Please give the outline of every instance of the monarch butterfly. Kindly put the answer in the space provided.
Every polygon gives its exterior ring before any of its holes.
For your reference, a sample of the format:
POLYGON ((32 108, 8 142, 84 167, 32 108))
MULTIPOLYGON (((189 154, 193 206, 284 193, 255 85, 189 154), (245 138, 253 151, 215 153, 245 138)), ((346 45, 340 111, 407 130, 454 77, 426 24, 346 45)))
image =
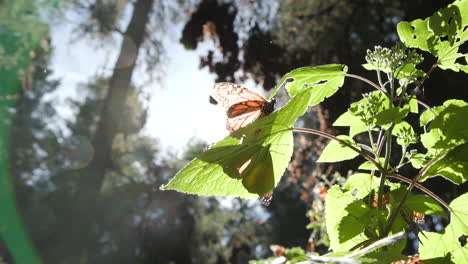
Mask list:
POLYGON ((219 103, 221 103, 226 110, 227 116, 227 129, 232 132, 244 127, 265 116, 271 114, 274 110, 275 100, 268 101, 260 95, 244 87, 233 83, 222 82, 220 83, 216 83, 213 87, 211 96, 219 103))
MULTIPOLYGON (((226 110, 227 118, 226 128, 231 132, 235 131, 246 126, 263 117, 270 114, 274 111, 275 100, 268 101, 260 95, 242 86, 233 83, 221 82, 213 85, 211 96, 219 103, 221 103, 226 110)), ((243 173, 250 163, 252 159, 249 159, 242 163, 237 169, 240 175, 243 173)), ((272 198, 272 193, 271 191, 264 194, 261 200, 263 204, 268 205, 272 198)))

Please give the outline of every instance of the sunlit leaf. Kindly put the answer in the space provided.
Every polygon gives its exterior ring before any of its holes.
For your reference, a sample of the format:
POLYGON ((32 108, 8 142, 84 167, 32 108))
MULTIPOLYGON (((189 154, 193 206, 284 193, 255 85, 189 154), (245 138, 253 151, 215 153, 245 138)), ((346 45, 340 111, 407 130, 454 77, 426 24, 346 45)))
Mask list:
POLYGON ((432 197, 425 195, 410 195, 405 203, 404 208, 408 208, 408 212, 414 211, 419 212, 425 214, 441 216, 447 219, 447 216, 444 210, 437 201, 435 201, 432 197))
MULTIPOLYGON (((351 114, 359 118, 361 122, 367 125, 367 127, 382 126, 388 125, 392 123, 397 123, 407 115, 409 111, 409 105, 402 108, 395 106, 391 107, 390 101, 387 96, 379 91, 375 91, 364 95, 364 98, 352 104, 351 105, 349 110, 351 114)), ((361 126, 357 123, 351 124, 361 126)))
POLYGON ((343 187, 345 190, 352 191, 355 198, 360 199, 364 198, 368 195, 373 191, 377 191, 379 183, 379 178, 370 174, 364 173, 356 173, 349 177, 343 187))
POLYGON ((468 233, 468 203, 466 202, 468 198, 468 194, 465 193, 454 200, 450 203, 451 213, 451 217, 450 222, 441 233, 429 232, 425 232, 426 237, 420 236, 421 242, 419 250, 420 252, 420 256, 423 261, 431 259, 443 259, 446 261, 438 263, 468 263, 468 249, 466 241, 466 236, 468 233))
MULTIPOLYGON (((358 153, 345 145, 335 140, 331 140, 327 146, 324 149, 317 162, 334 162, 346 160, 351 159, 359 155, 358 153)), ((347 136, 343 135, 336 137, 352 145, 358 149, 360 149, 356 144, 351 138, 347 136)))
POLYGON ((417 69, 415 65, 411 63, 410 63, 400 66, 396 71, 396 73, 395 78, 399 79, 401 84, 402 82, 411 83, 415 81, 417 77, 422 77, 426 74, 421 70, 417 69))
MULTIPOLYGON (((367 161, 363 163, 358 167, 358 169, 363 170, 378 170, 378 169, 375 164, 369 161, 367 161)), ((384 163, 384 158, 379 158, 379 162, 382 166, 384 163)))
POLYGON ((450 151, 447 155, 432 166, 427 172, 421 180, 422 181, 434 176, 441 175, 445 178, 457 184, 461 184, 467 181, 468 173, 468 144, 464 144, 457 147, 450 151))
MULTIPOLYGON (((343 192, 338 185, 329 189, 327 194, 325 214, 326 214, 326 225, 330 240, 330 248, 334 251, 345 251, 350 249, 355 245, 368 239, 365 235, 360 232, 351 237, 352 233, 347 233, 343 234, 346 230, 343 231, 343 226, 339 226, 345 216, 349 215, 346 210, 347 206, 353 203, 355 199, 350 192, 343 192), (346 241, 342 243, 343 237, 347 237, 346 241), (342 239, 340 241, 340 235, 342 239)), ((352 228, 361 231, 366 227, 356 219, 352 218, 347 222, 352 228)))
POLYGON ((313 92, 308 105, 314 105, 320 103, 326 98, 334 94, 343 84, 345 75, 347 71, 347 67, 343 65, 335 64, 330 65, 325 65, 314 67, 305 67, 297 69, 286 74, 275 88, 271 97, 275 94, 280 87, 285 86, 288 92, 292 96, 294 96, 305 89, 312 89, 313 92))
POLYGON ((245 198, 255 198, 272 189, 280 180, 287 166, 292 154, 293 146, 292 130, 290 129, 297 118, 301 116, 307 109, 309 100, 312 94, 312 89, 302 91, 290 100, 283 108, 231 134, 200 155, 179 172, 167 185, 160 187, 164 190, 173 190, 202 195, 212 195, 235 196, 245 198))
POLYGON ((376 117, 375 115, 376 121, 376 125, 380 126, 384 126, 393 123, 398 123, 409 114, 409 106, 405 104, 405 107, 394 107, 385 109, 377 113, 376 117))
POLYGON ((413 113, 419 113, 418 104, 418 102, 416 98, 414 97, 412 97, 409 101, 410 112, 413 113))
POLYGON ((425 154, 418 153, 416 152, 412 152, 408 157, 409 160, 414 168, 418 169, 425 165, 430 158, 428 160, 428 156, 425 154))
POLYGON ((401 121, 396 124, 395 125, 392 131, 392 136, 393 134, 396 138, 399 145, 407 146, 407 145, 416 143, 418 140, 418 138, 411 125, 405 121, 401 121))
POLYGON ((422 50, 428 51, 438 58, 438 66, 443 69, 450 69, 456 71, 461 70, 468 73, 468 68, 465 54, 459 52, 460 46, 468 40, 468 32, 466 28, 468 25, 468 1, 467 0, 457 1, 445 8, 438 11, 431 16, 423 20, 419 19, 409 22, 400 22, 397 27, 398 33, 401 40, 406 46, 418 48, 422 50), (463 59, 460 62, 456 59, 463 59))
POLYGON ((342 114, 333 124, 333 126, 349 126, 350 128, 349 136, 352 138, 353 137, 357 134, 367 131, 368 127, 361 119, 360 117, 353 115, 348 109, 348 111, 342 114))
POLYGON ((468 142, 468 122, 466 122, 466 118, 468 115, 468 104, 461 100, 451 100, 444 102, 443 109, 439 106, 436 111, 430 113, 424 116, 424 122, 428 120, 432 120, 427 128, 429 131, 421 136, 421 140, 424 146, 428 149, 443 151, 447 151, 457 146, 468 142))

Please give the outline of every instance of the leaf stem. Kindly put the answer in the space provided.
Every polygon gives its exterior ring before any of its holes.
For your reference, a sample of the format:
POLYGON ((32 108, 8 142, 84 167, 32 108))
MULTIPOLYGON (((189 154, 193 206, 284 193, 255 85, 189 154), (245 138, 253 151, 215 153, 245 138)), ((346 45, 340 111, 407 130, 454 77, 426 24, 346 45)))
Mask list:
POLYGON ((402 151, 401 158, 397 166, 395 166, 395 168, 399 168, 403 163, 405 158, 407 147, 407 145, 402 145, 402 151))
POLYGON ((432 72, 438 65, 438 63, 434 63, 436 64, 433 64, 429 70, 413 91, 411 95, 411 97, 415 95, 419 90, 422 85, 428 77, 432 72))
POLYGON ((339 142, 339 143, 348 147, 359 154, 367 160, 374 164, 379 170, 380 171, 384 171, 384 168, 374 159, 366 153, 345 141, 338 138, 330 134, 317 130, 305 128, 290 128, 295 132, 301 132, 313 134, 321 136, 339 142))
POLYGON ((369 84, 386 95, 388 96, 388 95, 384 89, 380 86, 376 84, 368 79, 360 76, 358 75, 348 73, 344 75, 347 77, 355 78, 365 82, 369 84))
MULTIPOLYGON (((344 75, 347 77, 349 77, 353 78, 358 79, 365 82, 369 84, 386 95, 387 97, 389 96, 385 91, 383 88, 366 78, 353 74, 348 73, 344 75)), ((419 104, 423 106, 427 109, 428 109, 431 107, 418 99, 416 99, 419 104)))
MULTIPOLYGON (((420 184, 418 183, 414 183, 414 187, 418 188, 420 190, 428 195, 438 202, 450 211, 451 211, 451 209, 447 203, 441 198, 431 191, 420 184)), ((403 176, 393 173, 392 174, 388 174, 387 177, 394 178, 402 181, 406 183, 411 184, 412 182, 413 181, 403 176)))

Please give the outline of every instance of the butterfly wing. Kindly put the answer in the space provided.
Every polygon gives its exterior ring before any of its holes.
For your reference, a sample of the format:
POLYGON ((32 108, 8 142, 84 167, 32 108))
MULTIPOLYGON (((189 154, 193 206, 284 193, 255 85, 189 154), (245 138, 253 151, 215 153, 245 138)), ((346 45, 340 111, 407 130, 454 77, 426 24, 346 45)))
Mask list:
POLYGON ((220 82, 222 83, 217 83, 213 86, 211 95, 217 102, 222 104, 227 111, 231 107, 239 103, 247 101, 256 101, 266 103, 266 100, 260 95, 246 88, 236 84, 232 83, 224 82, 220 82))
MULTIPOLYGON (((213 87, 211 95, 217 102, 222 104, 225 107, 227 115, 227 129, 232 132, 235 131, 252 123, 260 118, 273 112, 275 101, 268 102, 260 95, 242 86, 232 83, 223 82, 221 83, 216 83, 213 87)), ((269 191, 262 196, 262 203, 268 207, 272 197, 272 191, 269 191)), ((251 162, 251 158, 241 164, 238 169, 239 173, 241 175, 251 162)))
POLYGON ((213 88, 212 97, 226 108, 227 112, 227 129, 232 132, 244 127, 265 115, 271 113, 273 109, 273 103, 267 101, 260 95, 242 86, 232 83, 223 82, 221 83, 216 83, 213 88), (268 111, 265 111, 267 105, 268 111))

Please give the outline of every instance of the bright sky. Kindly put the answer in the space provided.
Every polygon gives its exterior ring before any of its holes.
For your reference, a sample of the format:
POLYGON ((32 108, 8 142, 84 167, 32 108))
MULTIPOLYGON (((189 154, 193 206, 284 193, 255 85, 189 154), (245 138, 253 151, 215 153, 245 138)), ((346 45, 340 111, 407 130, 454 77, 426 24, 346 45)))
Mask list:
MULTIPOLYGON (((161 83, 150 84, 153 87, 145 87, 145 91, 151 91, 151 99, 149 103, 149 114, 146 125, 142 132, 158 139, 163 151, 181 152, 191 138, 196 137, 211 143, 218 141, 228 134, 225 128, 225 113, 223 109, 209 103, 209 90, 214 83, 215 76, 209 73, 207 69, 199 69, 200 57, 213 44, 204 42, 196 51, 186 51, 179 42, 182 26, 173 26, 171 31, 164 41, 164 45, 168 59, 164 61, 164 67, 165 74, 161 83)), ((61 86, 55 93, 48 95, 49 99, 59 100, 57 106, 61 116, 70 119, 76 115, 76 109, 71 109, 66 102, 66 98, 82 98, 79 83, 83 84, 93 79, 97 72, 110 76, 120 48, 121 38, 116 36, 114 45, 105 44, 100 47, 97 41, 85 40, 78 40, 72 41, 74 24, 64 21, 51 26, 51 36, 53 51, 51 66, 53 72, 53 77, 61 80, 61 86)), ((51 125, 65 129, 65 124, 58 121, 51 125)), ((133 80, 140 80, 138 74, 133 75, 133 80)), ((254 89, 253 82, 249 82, 247 86, 254 89)))

